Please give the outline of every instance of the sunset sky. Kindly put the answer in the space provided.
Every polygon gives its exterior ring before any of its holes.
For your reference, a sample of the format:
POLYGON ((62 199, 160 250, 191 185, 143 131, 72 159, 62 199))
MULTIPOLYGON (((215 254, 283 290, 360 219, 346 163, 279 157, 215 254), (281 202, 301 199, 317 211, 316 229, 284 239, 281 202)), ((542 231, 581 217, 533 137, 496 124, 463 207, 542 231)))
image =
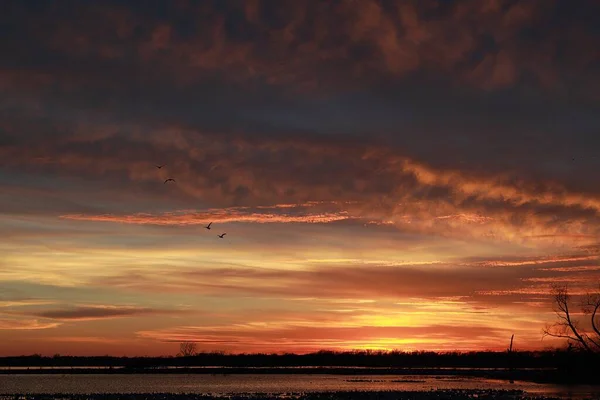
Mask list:
POLYGON ((541 349, 562 344, 541 336, 544 325, 554 320, 549 289, 552 283, 567 283, 574 294, 598 287, 600 272, 600 3, 595 1, 422 1, 360 0, 52 2, 8 0, 0 8, 0 355, 42 354, 97 355, 175 355, 180 341, 196 341, 199 349, 232 352, 303 352, 321 349, 505 350, 513 333, 516 349, 541 349))

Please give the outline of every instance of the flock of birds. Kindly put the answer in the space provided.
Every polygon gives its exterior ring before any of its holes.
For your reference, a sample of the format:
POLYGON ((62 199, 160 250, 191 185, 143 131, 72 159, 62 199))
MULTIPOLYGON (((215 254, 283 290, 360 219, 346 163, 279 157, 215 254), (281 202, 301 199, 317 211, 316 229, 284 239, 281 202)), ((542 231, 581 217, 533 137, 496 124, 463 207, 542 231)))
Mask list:
MULTIPOLYGON (((167 184, 169 182, 176 182, 175 179, 171 178, 166 178, 163 184, 167 184)), ((207 226, 203 227, 206 228, 204 229, 211 230, 211 226, 213 223, 214 222, 210 222, 207 226)), ((220 238, 223 239, 226 234, 226 233, 216 235, 220 238)), ((158 169, 162 169, 165 165, 164 164, 162 165, 156 165, 157 170, 158 169)))

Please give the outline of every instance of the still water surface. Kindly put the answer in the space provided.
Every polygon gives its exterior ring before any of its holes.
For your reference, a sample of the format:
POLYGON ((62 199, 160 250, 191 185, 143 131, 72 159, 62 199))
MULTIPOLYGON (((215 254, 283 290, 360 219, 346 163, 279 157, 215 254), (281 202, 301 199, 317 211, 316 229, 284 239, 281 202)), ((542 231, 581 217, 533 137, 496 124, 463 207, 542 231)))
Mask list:
POLYGON ((50 394, 67 393, 75 394, 98 393, 206 393, 217 394, 240 393, 271 393, 364 390, 372 391, 393 390, 428 391, 434 389, 514 389, 523 390, 533 395, 541 395, 575 399, 586 398, 600 398, 600 386, 577 385, 571 386, 544 384, 517 381, 513 384, 506 381, 454 376, 411 376, 369 375, 365 376, 351 375, 312 375, 292 374, 288 375, 246 374, 219 375, 197 374, 162 374, 136 375, 132 374, 114 375, 101 374, 67 375, 41 374, 37 375, 23 374, 21 375, 0 375, 0 394, 32 393, 46 393, 50 394))

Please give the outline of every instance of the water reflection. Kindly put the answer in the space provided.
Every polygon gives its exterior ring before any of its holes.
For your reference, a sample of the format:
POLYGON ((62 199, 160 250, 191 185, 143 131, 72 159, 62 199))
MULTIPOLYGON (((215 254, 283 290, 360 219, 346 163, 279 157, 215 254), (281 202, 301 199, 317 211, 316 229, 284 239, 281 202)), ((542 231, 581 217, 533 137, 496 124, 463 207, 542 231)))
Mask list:
POLYGON ((458 376, 408 375, 399 376, 381 375, 298 375, 237 374, 233 375, 221 374, 217 375, 201 374, 158 374, 146 375, 124 374, 88 374, 83 375, 33 374, 15 375, 0 375, 0 393, 6 394, 23 393, 71 393, 75 394, 96 393, 208 393, 218 394, 233 393, 265 393, 343 391, 353 390, 372 391, 392 390, 397 391, 427 391, 439 389, 478 389, 522 390, 533 395, 540 395, 574 399, 591 398, 600 398, 600 387, 583 385, 567 386, 516 381, 513 385, 506 381, 458 376))

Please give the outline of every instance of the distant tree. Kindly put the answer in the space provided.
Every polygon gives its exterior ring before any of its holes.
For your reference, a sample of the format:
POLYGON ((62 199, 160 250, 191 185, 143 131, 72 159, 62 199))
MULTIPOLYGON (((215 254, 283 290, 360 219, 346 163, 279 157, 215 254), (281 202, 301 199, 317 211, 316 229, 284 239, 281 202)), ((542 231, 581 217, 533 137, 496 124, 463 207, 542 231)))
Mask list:
POLYGON ((514 334, 512 334, 509 347, 508 347, 507 351, 508 353, 512 353, 513 351, 513 346, 514 334))
MULTIPOLYGON (((512 374, 513 368, 513 359, 512 361, 513 353, 513 348, 514 334, 512 334, 511 337, 510 344, 507 350, 509 356, 508 360, 509 370, 512 374)), ((510 383, 514 383, 514 381, 511 375, 510 383)))
POLYGON ((192 356, 196 355, 197 351, 197 347, 196 343, 192 342, 181 342, 179 348, 180 350, 177 356, 182 357, 192 356))
POLYGON ((591 331, 587 330, 581 326, 581 321, 576 318, 570 304, 571 297, 569 293, 566 285, 555 285, 552 290, 554 306, 554 310, 559 320, 553 324, 547 326, 544 330, 544 335, 554 337, 567 339, 569 348, 578 349, 583 351, 600 353, 600 289, 595 293, 588 293, 585 297, 581 304, 581 310, 584 316, 590 319, 591 331))

